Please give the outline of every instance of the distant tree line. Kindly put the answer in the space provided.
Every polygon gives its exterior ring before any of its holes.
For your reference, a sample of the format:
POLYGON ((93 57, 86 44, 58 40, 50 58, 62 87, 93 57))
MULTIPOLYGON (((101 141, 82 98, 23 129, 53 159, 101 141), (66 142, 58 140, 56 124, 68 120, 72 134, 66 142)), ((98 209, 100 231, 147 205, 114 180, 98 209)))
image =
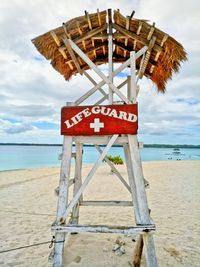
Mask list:
MULTIPOLYGON (((200 145, 189 145, 185 144, 181 145, 179 144, 175 145, 165 144, 144 144, 144 147, 149 148, 200 148, 200 145)), ((0 145, 10 145, 27 146, 62 146, 62 144, 44 144, 28 143, 0 143, 0 145)), ((93 147, 93 145, 91 145, 87 144, 89 145, 85 145, 83 146, 93 147)), ((121 146, 117 146, 115 147, 119 147, 121 146)), ((101 145, 104 146, 106 145, 101 145)))

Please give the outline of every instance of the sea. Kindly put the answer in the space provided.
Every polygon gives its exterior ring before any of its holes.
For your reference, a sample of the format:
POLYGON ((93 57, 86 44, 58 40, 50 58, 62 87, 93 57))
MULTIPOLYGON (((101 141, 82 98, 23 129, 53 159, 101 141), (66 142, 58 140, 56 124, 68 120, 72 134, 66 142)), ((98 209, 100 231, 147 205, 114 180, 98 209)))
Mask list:
MULTIPOLYGON (((55 166, 60 166, 59 154, 63 153, 62 152, 62 146, 55 146, 21 145, 0 145, 0 171, 20 169, 35 168, 55 166)), ((145 147, 140 150, 142 161, 150 161, 173 160, 200 160, 200 148, 180 148, 179 150, 172 148, 153 148, 145 147)), ((94 146, 84 146, 83 163, 90 164, 88 163, 93 163, 99 158, 99 153, 94 146)), ((114 156, 119 155, 123 160, 124 158, 123 147, 112 147, 108 154, 114 156)))

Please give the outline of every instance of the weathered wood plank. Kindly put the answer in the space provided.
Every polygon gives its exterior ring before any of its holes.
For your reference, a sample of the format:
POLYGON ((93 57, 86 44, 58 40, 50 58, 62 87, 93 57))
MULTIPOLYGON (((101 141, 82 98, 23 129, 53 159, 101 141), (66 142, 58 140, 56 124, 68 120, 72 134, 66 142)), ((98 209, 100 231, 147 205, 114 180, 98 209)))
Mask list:
MULTIPOLYGON (((75 179, 74 186, 73 195, 74 197, 80 188, 82 184, 82 178, 81 174, 82 166, 82 159, 83 145, 80 143, 77 142, 75 143, 76 147, 76 153, 75 170, 75 176, 74 181, 75 179)), ((79 203, 77 203, 73 208, 72 212, 71 223, 74 224, 78 224, 79 220, 79 203)), ((79 199, 81 201, 83 200, 83 196, 81 195, 79 199)))
POLYGON ((118 201, 112 200, 114 201, 84 201, 80 202, 80 206, 133 206, 133 205, 132 201, 118 201))
POLYGON ((94 233, 110 233, 125 234, 127 235, 141 233, 148 231, 155 231, 155 226, 153 225, 147 225, 132 227, 123 227, 113 226, 97 225, 99 226, 93 225, 56 225, 52 226, 52 228, 53 231, 65 232, 74 232, 81 233, 85 232, 94 233))
POLYGON ((73 42, 75 42, 77 44, 81 43, 83 41, 93 37, 94 36, 99 33, 102 32, 107 29, 108 25, 109 24, 104 24, 103 26, 93 29, 85 34, 84 34, 81 36, 74 39, 73 38, 73 42))
POLYGON ((139 216, 137 223, 138 224, 151 224, 150 216, 149 215, 149 211, 148 207, 146 194, 145 190, 143 173, 142 169, 141 160, 139 152, 137 137, 136 135, 128 135, 129 144, 130 156, 131 163, 134 174, 135 194, 136 192, 138 208, 139 216))
MULTIPOLYGON (((103 103, 108 97, 108 94, 105 94, 107 95, 103 97, 94 104, 95 105, 99 105, 103 103)), ((121 89, 126 83, 127 85, 127 78, 126 80, 122 82, 122 83, 117 86, 118 89, 121 89)))
POLYGON ((140 267, 141 260, 143 248, 143 236, 144 235, 140 234, 137 240, 134 248, 133 257, 133 264, 132 262, 133 267, 140 267))
MULTIPOLYGON (((108 17, 109 23, 108 27, 109 31, 108 42, 108 56, 109 72, 109 80, 112 84, 113 82, 113 44, 112 27, 112 13, 111 9, 108 9, 108 17)), ((111 86, 109 84, 109 104, 112 104, 113 102, 113 90, 111 86)))
MULTIPOLYGON (((129 31, 114 23, 112 24, 114 28, 130 38, 135 39, 143 44, 148 46, 148 41, 144 38, 134 33, 129 31)), ((157 51, 161 51, 163 50, 162 47, 158 46, 160 45, 155 44, 154 47, 155 50, 157 51)))
POLYGON ((51 35, 58 47, 62 44, 61 43, 59 39, 54 31, 50 31, 50 33, 51 35))
POLYGON ((69 41, 69 39, 65 38, 64 37, 63 41, 65 45, 66 46, 69 53, 79 73, 82 74, 82 70, 79 64, 74 52, 71 47, 69 41))
POLYGON ((134 179, 134 175, 133 171, 132 164, 130 156, 130 150, 128 144, 124 144, 124 151, 126 163, 128 175, 130 187, 132 196, 132 200, 134 209, 134 214, 135 220, 136 222, 140 221, 140 217, 139 210, 138 201, 137 199, 135 186, 134 179))
POLYGON ((142 78, 144 74, 150 58, 151 54, 151 52, 154 46, 156 41, 156 37, 154 37, 156 36, 152 37, 151 42, 150 40, 149 46, 143 61, 142 63, 143 63, 141 67, 140 72, 138 75, 138 77, 141 79, 142 78))
POLYGON ((136 76, 136 58, 135 51, 132 51, 130 54, 131 63, 130 68, 131 66, 131 73, 130 86, 130 90, 129 95, 131 102, 136 103, 137 93, 136 76))
MULTIPOLYGON (((75 143, 76 141, 84 144, 100 144, 104 145, 108 143, 111 137, 112 136, 75 136, 74 139, 75 143)), ((128 143, 128 137, 126 136, 120 136, 116 139, 115 144, 116 145, 120 145, 126 143, 124 144, 128 143)))
MULTIPOLYGON (((59 194, 57 208, 56 224, 61 224, 65 223, 65 216, 63 217, 62 215, 66 210, 68 199, 69 178, 70 176, 71 155, 72 149, 72 137, 68 136, 66 137, 65 135, 63 143, 63 155, 62 159, 60 175, 59 190, 59 194)), ((55 235, 55 241, 58 243, 55 243, 54 250, 54 261, 53 265, 54 267, 58 267, 62 266, 64 247, 65 234, 63 233, 58 233, 58 231, 55 235), (63 241, 64 242, 59 242, 59 241, 63 241)))
MULTIPOLYGON (((124 179, 120 173, 114 165, 108 158, 109 157, 105 157, 104 159, 106 162, 111 168, 111 169, 116 175, 123 184, 127 189, 130 193, 131 192, 130 187, 124 179)), ((102 149, 97 145, 95 145, 96 148, 100 154, 102 153, 102 149)))
MULTIPOLYGON (((83 71, 83 74, 92 82, 95 87, 97 84, 91 76, 85 71, 83 71)), ((104 97, 108 98, 108 97, 105 91, 101 88, 97 89, 101 92, 104 97)))
POLYGON ((149 233, 144 233, 143 236, 144 246, 146 258, 146 261, 147 267, 156 267, 158 266, 157 262, 155 246, 152 232, 147 232, 149 233))

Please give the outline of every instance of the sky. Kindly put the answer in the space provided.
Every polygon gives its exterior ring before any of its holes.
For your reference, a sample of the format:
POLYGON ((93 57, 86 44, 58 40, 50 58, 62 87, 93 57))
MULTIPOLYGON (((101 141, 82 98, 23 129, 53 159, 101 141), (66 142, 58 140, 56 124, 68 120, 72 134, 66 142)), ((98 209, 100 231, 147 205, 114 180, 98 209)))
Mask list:
MULTIPOLYGON (((173 79, 168 82, 165 94, 158 93, 153 83, 145 78, 141 81, 138 101, 139 105, 139 140, 144 143, 187 144, 200 144, 200 35, 200 0, 170 0, 166 1, 156 0, 127 0, 123 1, 115 0, 78 0, 74 1, 64 0, 9 0, 0 2, 0 134, 0 142, 7 143, 63 143, 60 134, 60 109, 67 102, 74 101, 92 86, 90 82, 80 75, 75 76, 68 82, 57 72, 53 69, 49 62, 41 56, 32 43, 31 39, 52 29, 60 26, 65 22, 77 16, 84 15, 84 9, 93 14, 97 8, 101 10, 110 8, 115 9, 119 8, 123 15, 129 15, 135 9, 135 18, 148 19, 150 23, 155 22, 157 27, 172 36, 183 45, 188 55, 188 61, 182 64, 179 74, 173 75, 173 79)), ((123 80, 122 75, 116 78, 118 83, 123 80)), ((100 67, 106 72, 107 65, 100 67)), ((92 104, 92 98, 87 104, 92 104)))

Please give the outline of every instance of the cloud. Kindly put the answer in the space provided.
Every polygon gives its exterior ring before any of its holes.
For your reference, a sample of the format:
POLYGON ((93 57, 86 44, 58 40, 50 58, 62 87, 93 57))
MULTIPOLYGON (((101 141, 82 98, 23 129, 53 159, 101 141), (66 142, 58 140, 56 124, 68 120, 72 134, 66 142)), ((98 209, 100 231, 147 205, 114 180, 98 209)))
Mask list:
MULTIPOLYGON (((199 14, 200 2, 196 0, 189 2, 185 0, 181 1, 181 13, 180 9, 180 1, 176 0, 162 1, 162 5, 159 0, 111 1, 102 0, 94 1, 90 0, 71 2, 63 0, 49 0, 48 4, 43 0, 32 1, 18 0, 1 1, 0 6, 0 58, 1 62, 0 67, 0 97, 1 101, 0 110, 0 138, 6 142, 20 141, 29 142, 61 142, 59 127, 55 130, 53 124, 59 125, 61 107, 68 102, 72 102, 86 92, 93 85, 83 76, 78 75, 68 82, 58 73, 53 69, 49 62, 40 55, 31 42, 31 39, 61 25, 65 21, 77 16, 84 15, 84 10, 95 13, 97 7, 101 10, 110 8, 114 9, 119 8, 124 15, 129 15, 135 10, 135 17, 148 19, 156 22, 156 26, 169 34, 183 44, 188 54, 189 61, 183 64, 180 73, 173 76, 173 80, 168 82, 166 95, 158 94, 152 82, 146 79, 140 81, 141 88, 139 96, 139 108, 140 138, 145 142, 150 142, 154 140, 158 142, 186 141, 199 143, 198 135, 200 115, 200 82, 199 59, 200 36, 199 32, 200 26, 199 14)), ((102 95, 98 92, 85 103, 92 104, 102 95)), ((124 72, 114 79, 118 84, 123 80, 124 72)), ((101 80, 92 72, 88 72, 98 81, 101 80)), ((106 74, 107 66, 105 65, 100 67, 106 74)))
POLYGON ((0 122, 1 126, 0 131, 7 134, 16 134, 25 132, 30 131, 36 128, 31 125, 26 123, 12 122, 8 120, 4 120, 0 119, 0 122))

